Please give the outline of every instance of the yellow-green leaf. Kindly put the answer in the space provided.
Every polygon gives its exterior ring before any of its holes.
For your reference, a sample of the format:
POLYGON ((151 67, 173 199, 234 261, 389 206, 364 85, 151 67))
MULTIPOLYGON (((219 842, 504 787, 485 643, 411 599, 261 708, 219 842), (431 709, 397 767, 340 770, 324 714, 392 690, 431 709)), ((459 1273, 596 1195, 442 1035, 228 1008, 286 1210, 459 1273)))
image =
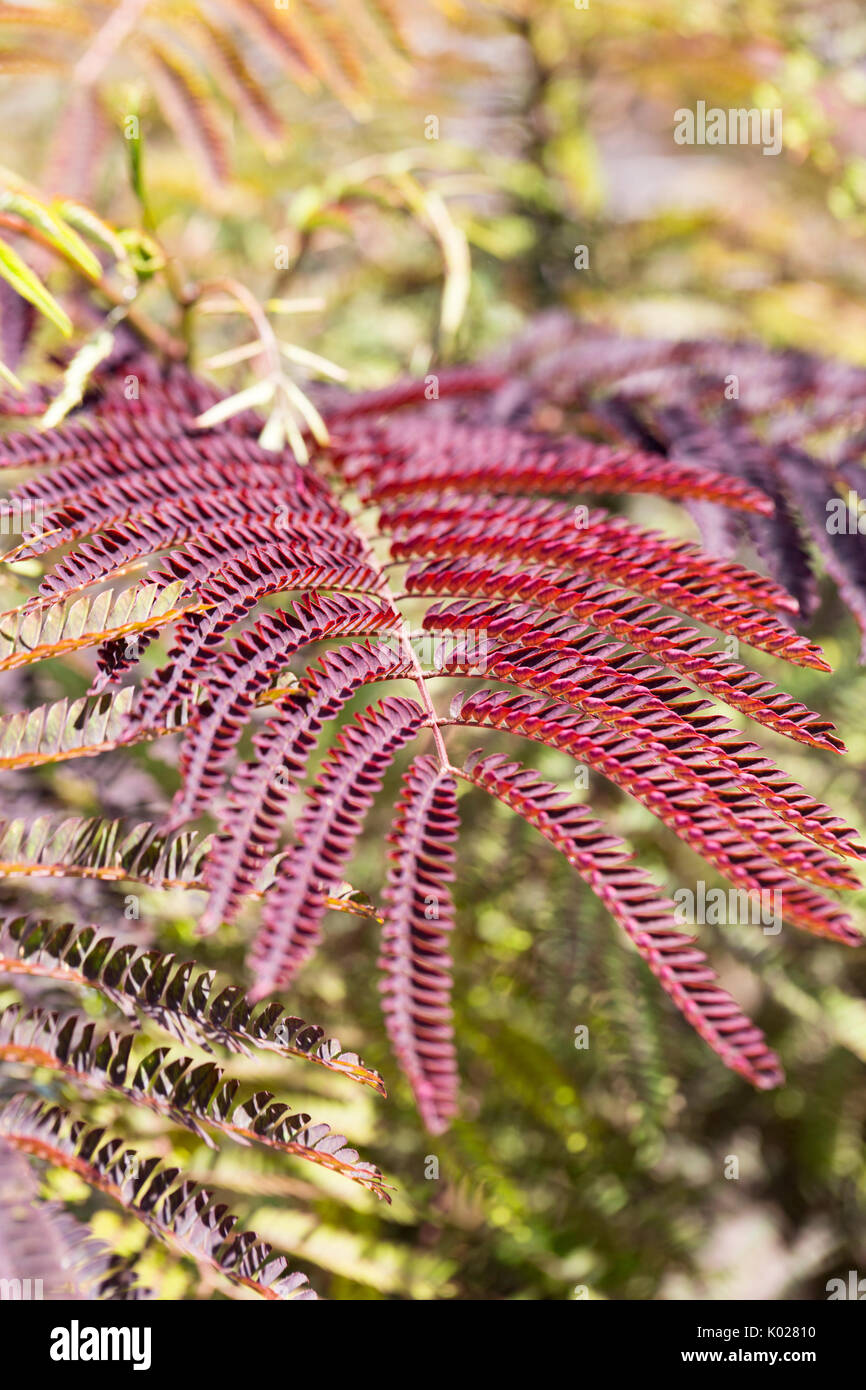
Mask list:
POLYGON ((71 336, 72 324, 67 314, 34 273, 21 258, 7 243, 0 241, 0 274, 20 296, 32 304, 47 318, 55 324, 66 337, 71 336))
POLYGON ((0 197, 0 207, 17 215, 40 232, 90 279, 97 280, 101 277, 101 267, 98 259, 77 233, 57 216, 53 210, 25 194, 15 191, 6 191, 0 197))

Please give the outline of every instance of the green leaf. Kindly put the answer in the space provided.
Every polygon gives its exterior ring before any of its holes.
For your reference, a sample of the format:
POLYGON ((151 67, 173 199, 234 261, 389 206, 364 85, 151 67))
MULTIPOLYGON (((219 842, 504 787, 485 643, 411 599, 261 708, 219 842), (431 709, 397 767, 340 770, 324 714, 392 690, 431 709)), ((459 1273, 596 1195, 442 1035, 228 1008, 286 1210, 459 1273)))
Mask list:
POLYGON ((76 229, 112 256, 122 271, 128 265, 128 251, 121 234, 100 218, 89 208, 73 200, 64 200, 56 205, 58 213, 66 224, 76 229))
POLYGON ((65 336, 70 336, 72 332, 72 323, 67 314, 34 273, 21 258, 7 243, 0 241, 0 274, 20 296, 35 306, 42 314, 56 325, 65 336))
POLYGON ((55 248, 59 250, 93 281, 101 278, 101 266, 95 255, 74 230, 67 225, 48 207, 23 193, 7 191, 0 195, 0 207, 17 215, 43 234, 55 248))

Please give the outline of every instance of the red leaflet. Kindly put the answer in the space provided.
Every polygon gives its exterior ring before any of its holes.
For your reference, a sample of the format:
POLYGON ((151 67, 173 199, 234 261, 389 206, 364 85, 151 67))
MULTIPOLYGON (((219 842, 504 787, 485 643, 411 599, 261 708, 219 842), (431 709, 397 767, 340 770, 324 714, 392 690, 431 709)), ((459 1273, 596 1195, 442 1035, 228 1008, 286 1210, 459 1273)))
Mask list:
POLYGON ((233 918, 247 893, 255 889, 265 863, 278 850, 287 802, 302 780, 309 756, 314 750, 324 727, 362 686, 370 682, 411 676, 409 664, 389 647, 352 644, 323 658, 318 668, 309 668, 295 695, 287 697, 254 740, 255 758, 238 766, 228 790, 220 831, 205 862, 205 881, 211 893, 199 928, 204 933, 233 918))
POLYGON ((371 497, 378 500, 437 487, 476 491, 484 487, 511 492, 528 491, 558 495, 582 491, 593 493, 643 492, 672 497, 699 497, 762 514, 771 515, 772 504, 761 491, 715 471, 632 451, 617 451, 588 441, 556 440, 505 428, 456 425, 450 422, 434 425, 422 413, 393 424, 334 433, 331 450, 348 480, 363 480, 371 497))
POLYGON ((544 521, 535 528, 523 517, 510 525, 494 512, 486 521, 477 516, 464 523, 453 515, 442 526, 422 525, 395 540, 392 551, 396 559, 440 556, 439 592, 454 592, 448 588, 449 563, 459 566, 459 560, 473 557, 485 560, 494 571, 512 562, 556 564, 564 571, 580 572, 642 593, 757 648, 785 657, 794 663, 823 670, 830 669, 819 648, 755 604, 730 593, 702 563, 703 557, 669 558, 640 540, 632 546, 625 532, 613 534, 591 514, 587 525, 573 525, 566 534, 559 524, 550 529, 544 521))
MULTIPOLYGON (((180 508, 174 504, 149 517, 122 521, 103 530, 93 542, 80 546, 76 552, 60 561, 39 586, 44 598, 59 597, 96 582, 119 577, 144 559, 150 560, 157 552, 182 544, 186 547, 162 562, 168 567, 162 575, 150 576, 168 582, 183 577, 193 593, 195 584, 209 578, 230 560, 253 556, 263 548, 263 518, 255 518, 256 522, 233 523, 229 512, 224 512, 219 526, 210 531, 203 530, 203 519, 194 520, 196 508, 186 504, 190 517, 179 515, 180 508)), ((274 530, 266 544, 301 545, 309 554, 311 543, 317 546, 313 559, 333 565, 338 559, 359 559, 360 547, 352 536, 335 535, 333 525, 326 526, 327 517, 313 512, 302 528, 286 525, 274 530)))
MULTIPOLYGON (((405 405, 416 404, 429 398, 429 387, 426 379, 405 379, 383 389, 353 395, 334 391, 333 396, 335 404, 325 412, 329 428, 336 430, 343 422, 363 416, 376 415, 387 415, 405 405)), ((501 386, 504 380, 501 371, 474 367, 454 368, 436 373, 435 381, 436 398, 477 393, 485 395, 501 386)))
POLYGON ((432 1133, 442 1132, 456 1108, 457 1072, 450 1007, 452 961, 447 952, 447 934, 454 928, 454 909, 449 886, 455 877, 455 845, 459 832, 455 779, 451 772, 442 770, 433 757, 417 757, 406 772, 389 838, 391 866, 385 896, 388 905, 383 931, 380 964, 386 975, 380 986, 389 1036, 413 1090, 424 1122, 432 1133))
POLYGON ((425 714, 414 701, 389 696, 343 729, 310 793, 311 801, 296 824, 296 842, 280 866, 277 882, 265 905, 262 927, 251 952, 257 981, 251 997, 257 999, 287 984, 316 945, 325 908, 324 895, 340 882, 353 845, 361 831, 364 817, 381 785, 384 772, 396 753, 421 729, 425 714))
POLYGON ((732 881, 743 884, 749 892, 782 891, 786 920, 805 930, 856 946, 863 940, 840 905, 793 878, 794 874, 835 889, 859 887, 859 880, 841 864, 789 830, 754 799, 719 787, 719 774, 707 765, 691 764, 678 777, 659 764, 644 742, 605 728, 600 721, 582 719, 567 707, 524 696, 483 690, 454 700, 451 717, 464 725, 502 729, 561 748, 631 794, 732 881), (791 873, 783 872, 779 865, 789 866, 791 873))
POLYGON ((496 537, 522 536, 525 542, 591 542, 593 550, 607 549, 618 555, 627 552, 646 568, 654 561, 676 566, 678 574, 715 585, 728 596, 735 594, 762 608, 797 612, 797 605, 783 587, 746 567, 708 555, 692 542, 670 538, 598 508, 576 508, 559 502, 537 501, 523 497, 500 497, 488 492, 469 498, 424 494, 410 506, 398 505, 383 509, 381 525, 395 537, 395 554, 424 553, 423 547, 441 536, 454 540, 467 534, 474 538, 490 534, 490 523, 495 523, 496 537))
POLYGON ((564 794, 529 770, 499 754, 468 763, 464 771, 471 780, 516 810, 564 854, 628 934, 641 955, 684 1016, 727 1065, 762 1090, 778 1085, 784 1078, 778 1059, 770 1050, 761 1031, 753 1026, 730 996, 720 986, 703 953, 695 948, 694 939, 678 931, 671 914, 673 903, 659 897, 647 874, 632 865, 632 855, 582 806, 571 805, 564 794))
MULTIPOLYGON (((477 583, 465 585, 477 592, 525 589, 539 605, 475 602, 467 600, 431 605, 424 618, 425 628, 481 632, 555 650, 599 642, 591 627, 608 631, 686 677, 691 682, 760 723, 798 741, 844 753, 843 742, 833 735, 833 725, 740 665, 717 652, 707 650, 714 642, 692 629, 679 627, 658 609, 597 585, 584 587, 596 591, 591 598, 574 594, 570 587, 544 583, 536 590, 530 577, 525 587, 520 581, 502 586, 483 575, 477 583), (576 624, 550 613, 573 613, 589 622, 576 624), (646 621, 628 621, 634 615, 646 621)), ((424 578, 416 573, 409 578, 409 592, 423 591, 424 578)), ((640 679, 640 666, 632 666, 636 679, 640 679)), ((610 646, 605 649, 613 653, 622 646, 610 646)))
POLYGON ((395 614, 382 602, 350 598, 321 599, 314 597, 262 618, 235 641, 231 650, 198 672, 205 694, 179 758, 184 785, 175 797, 167 828, 173 828, 203 812, 224 780, 225 770, 258 696, 293 655, 311 642, 331 637, 372 634, 395 627, 395 614))

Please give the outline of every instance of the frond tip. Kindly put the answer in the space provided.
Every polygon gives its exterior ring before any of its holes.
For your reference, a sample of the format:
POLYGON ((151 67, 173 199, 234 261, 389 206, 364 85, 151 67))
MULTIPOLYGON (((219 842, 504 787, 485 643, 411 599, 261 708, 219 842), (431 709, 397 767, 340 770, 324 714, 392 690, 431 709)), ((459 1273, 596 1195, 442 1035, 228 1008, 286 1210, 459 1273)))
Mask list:
POLYGON ((416 757, 405 775, 389 839, 392 864, 385 896, 387 901, 380 964, 386 975, 380 986, 388 1034, 414 1092, 423 1120, 432 1134, 442 1131, 456 1108, 457 1070, 451 1023, 451 960, 447 952, 447 935, 454 927, 454 909, 449 884, 454 880, 455 848, 459 828, 455 777, 428 756, 416 757))
POLYGON ((675 904, 659 897, 647 873, 634 865, 628 848, 591 815, 586 807, 569 802, 567 795, 529 770, 496 754, 470 760, 463 770, 470 780, 514 809, 539 830, 574 866, 622 927, 678 1009, 723 1061, 759 1089, 771 1089, 784 1081, 782 1067, 763 1036, 724 990, 693 939, 679 931, 671 913, 675 904))

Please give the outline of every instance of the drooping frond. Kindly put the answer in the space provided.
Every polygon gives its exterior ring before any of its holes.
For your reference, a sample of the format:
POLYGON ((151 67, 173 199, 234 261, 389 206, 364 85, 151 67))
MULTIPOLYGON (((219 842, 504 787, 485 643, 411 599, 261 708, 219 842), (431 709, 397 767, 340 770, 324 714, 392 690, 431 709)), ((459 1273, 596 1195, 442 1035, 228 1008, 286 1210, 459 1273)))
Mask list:
POLYGON ((306 1299, 316 1298, 304 1275, 287 1272, 287 1261, 252 1232, 236 1230, 237 1218, 206 1189, 183 1177, 178 1169, 161 1165, 156 1158, 143 1159, 120 1139, 107 1137, 103 1129, 89 1128, 57 1106, 52 1106, 23 1095, 13 1098, 0 1113, 0 1138, 18 1150, 72 1171, 97 1190, 106 1193, 153 1232, 185 1256, 269 1300, 306 1299))
POLYGON ((258 998, 289 982, 302 962, 312 953, 319 938, 321 920, 326 910, 325 893, 339 881, 374 795, 380 789, 384 773, 398 751, 417 734, 424 722, 424 712, 415 701, 390 696, 344 727, 310 791, 310 801, 295 826, 295 843, 280 865, 276 881, 263 910, 262 927, 250 953, 257 980, 253 996, 258 998))
POLYGON ((275 1002, 256 1010, 237 985, 217 986, 215 972, 196 968, 192 962, 179 962, 175 956, 116 942, 93 927, 78 927, 23 917, 0 920, 0 973, 36 977, 97 991, 129 1019, 142 1014, 178 1041, 210 1051, 213 1043, 246 1056, 261 1051, 304 1059, 358 1081, 385 1095, 382 1078, 353 1052, 344 1051, 337 1039, 327 1037, 322 1028, 287 1013, 275 1002))
POLYGON ((244 894, 250 892, 261 877, 262 867, 277 850, 288 801, 301 783, 307 762, 326 723, 368 682, 411 675, 411 665, 389 646, 352 644, 325 656, 317 666, 310 668, 294 693, 276 705, 275 713, 254 740, 255 758, 238 766, 228 790, 219 835, 214 841, 203 869, 210 893, 207 907, 201 921, 201 931, 213 930, 221 921, 233 919, 244 894))
POLYGON ((539 698, 482 689, 452 702, 452 718, 471 727, 501 729, 563 749, 635 797, 732 882, 743 884, 749 892, 780 891, 787 921, 802 928, 855 946, 863 939, 837 901, 814 891, 799 878, 835 889, 859 887, 859 879, 838 860, 786 828, 775 816, 704 761, 690 762, 693 777, 666 768, 643 739, 623 734, 598 720, 581 718, 570 706, 539 698), (765 850, 772 843, 772 858, 765 850))
POLYGON ((243 43, 227 28, 213 22, 205 12, 191 14, 188 20, 182 13, 178 13, 178 22, 189 35, 191 43, 204 58, 208 69, 217 80, 220 90, 224 92, 249 129, 268 147, 277 141, 283 130, 282 121, 270 95, 254 73, 245 53, 243 43))
MULTIPOLYGON (((576 585, 567 579, 561 584, 544 573, 521 576, 512 568, 509 574, 469 573, 453 585, 493 598, 504 591, 511 598, 528 598, 527 603, 458 601, 431 605, 425 616, 425 627, 432 630, 481 631, 495 638, 501 632, 528 645, 535 643, 547 649, 579 648, 593 637, 593 629, 606 632, 683 676, 687 681, 761 724, 798 741, 838 752, 845 750, 831 723, 781 692, 736 661, 713 649, 713 640, 693 628, 681 627, 657 606, 641 603, 622 591, 605 588, 596 583, 576 585)), ((423 576, 416 573, 409 575, 408 592, 421 592, 426 587, 423 576)))
POLYGON ((438 766, 435 759, 425 756, 415 759, 406 773, 390 837, 392 865, 385 896, 388 903, 382 935, 383 1005, 389 1036, 414 1092, 422 1117, 431 1133, 441 1132, 456 1109, 457 1070, 450 1011, 451 976, 447 942, 455 920, 450 885, 455 876, 455 844, 459 828, 454 775, 438 766))
POLYGON ((205 168, 214 183, 223 182, 229 171, 228 137, 222 128, 218 108, 206 82, 193 64, 187 61, 182 53, 163 44, 141 43, 139 47, 139 57, 150 87, 181 145, 187 148, 194 157, 196 166, 205 168))
POLYGON ((238 1100, 239 1081, 230 1078, 212 1061, 194 1065, 193 1059, 163 1047, 152 1049, 136 1060, 130 1055, 137 1035, 133 1032, 98 1031, 94 1022, 74 1013, 60 1014, 38 1008, 27 1010, 13 1003, 0 1013, 0 1058, 60 1072, 80 1085, 91 1087, 99 1093, 113 1092, 186 1128, 211 1147, 217 1148, 212 1132, 245 1144, 256 1143, 326 1167, 387 1199, 378 1168, 361 1160, 342 1135, 333 1134, 327 1124, 312 1123, 309 1114, 294 1114, 268 1091, 258 1091, 242 1100, 238 1100))
POLYGON ((390 604, 377 600, 341 598, 313 598, 262 618, 235 641, 230 650, 196 673, 206 696, 196 710, 196 716, 181 751, 180 764, 184 777, 184 785, 175 800, 170 823, 175 826, 203 810, 224 779, 224 772, 258 694, 266 688, 294 654, 310 643, 336 637, 375 635, 396 628, 400 619, 390 604))
POLYGON ((659 897, 646 873, 633 865, 629 850, 583 807, 569 802, 566 794, 528 769, 498 753, 467 762, 463 772, 476 784, 516 810, 566 856, 627 933, 640 954, 685 1017, 726 1064, 760 1088, 774 1087, 783 1079, 781 1066, 760 1032, 721 987, 694 939, 678 930, 673 915, 674 903, 659 897))
POLYGON ((866 849, 857 838, 857 831, 791 781, 722 717, 708 712, 709 702, 692 698, 692 691, 671 679, 657 666, 630 668, 635 658, 616 649, 557 648, 550 652, 539 647, 503 643, 491 645, 486 656, 485 675, 534 692, 555 696, 622 731, 637 736, 670 766, 694 781, 686 754, 696 753, 716 764, 731 786, 741 784, 784 821, 817 844, 836 853, 859 858, 866 856, 866 849))
MULTIPOLYGON (((740 641, 801 665, 827 670, 827 663, 817 647, 777 618, 761 602, 732 593, 730 577, 719 573, 719 563, 702 555, 677 553, 677 545, 669 546, 599 513, 545 515, 537 525, 522 500, 514 510, 507 500, 494 502, 486 519, 480 510, 462 519, 457 508, 451 508, 439 527, 424 521, 404 534, 398 529, 394 547, 395 559, 440 556, 438 573, 431 564, 422 570, 424 581, 447 588, 452 565, 459 575, 464 556, 498 556, 503 567, 512 561, 554 563, 564 571, 585 573, 657 600, 740 641)), ((774 605, 774 594, 764 584, 764 604, 774 605)), ((394 518, 386 516, 385 527, 394 526, 394 518)))

